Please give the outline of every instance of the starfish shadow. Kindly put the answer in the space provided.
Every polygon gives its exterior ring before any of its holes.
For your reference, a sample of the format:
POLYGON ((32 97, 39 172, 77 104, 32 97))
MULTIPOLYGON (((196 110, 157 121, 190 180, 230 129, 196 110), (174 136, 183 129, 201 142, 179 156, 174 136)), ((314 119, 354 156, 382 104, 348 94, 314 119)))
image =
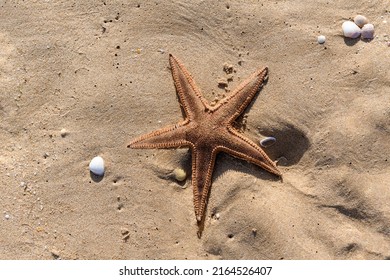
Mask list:
POLYGON ((286 162, 282 165, 289 166, 294 165, 298 163, 304 154, 310 147, 310 141, 304 132, 298 128, 291 124, 285 123, 284 125, 283 123, 278 125, 278 128, 266 127, 268 128, 261 128, 259 132, 265 136, 271 136, 276 138, 276 143, 273 145, 264 149, 268 155, 272 158, 276 160, 281 158, 285 158, 286 162))
POLYGON ((266 181, 280 181, 281 178, 264 170, 264 169, 242 159, 237 158, 225 153, 221 153, 217 155, 217 162, 220 162, 216 167, 213 174, 213 181, 217 180, 217 178, 221 177, 230 170, 254 176, 259 179, 266 181))

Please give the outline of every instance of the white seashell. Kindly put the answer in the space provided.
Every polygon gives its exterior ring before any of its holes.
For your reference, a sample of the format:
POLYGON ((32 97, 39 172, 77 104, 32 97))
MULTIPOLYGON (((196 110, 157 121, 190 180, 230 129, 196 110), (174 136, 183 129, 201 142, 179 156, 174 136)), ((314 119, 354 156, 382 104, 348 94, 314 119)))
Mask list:
POLYGON ((173 172, 174 176, 177 181, 183 181, 185 180, 187 176, 186 172, 182 169, 181 168, 177 168, 173 170, 173 172))
POLYGON ((274 137, 267 137, 265 138, 260 141, 260 145, 263 147, 268 147, 272 145, 276 142, 276 138, 274 137))
POLYGON ((287 158, 286 158, 282 156, 283 157, 281 157, 276 160, 276 164, 279 166, 287 166, 288 162, 287 158))
POLYGON ((361 31, 361 35, 363 39, 373 39, 374 35, 374 28, 373 24, 365 24, 362 29, 361 31))
POLYGON ((368 21, 366 17, 362 15, 356 15, 354 18, 354 20, 355 24, 361 28, 362 27, 366 24, 368 23, 368 21))
POLYGON ((344 36, 350 38, 357 38, 359 37, 361 33, 361 29, 355 23, 351 21, 346 21, 342 24, 342 28, 344 36))
POLYGON ((99 176, 103 176, 105 171, 104 162, 104 161, 101 156, 97 156, 92 159, 89 165, 89 168, 92 173, 99 176))
POLYGON ((326 40, 326 37, 324 35, 320 35, 319 37, 318 35, 317 42, 320 44, 324 44, 326 40))
POLYGON ((62 128, 60 132, 61 136, 62 137, 66 137, 68 135, 68 131, 64 128, 63 129, 62 128))

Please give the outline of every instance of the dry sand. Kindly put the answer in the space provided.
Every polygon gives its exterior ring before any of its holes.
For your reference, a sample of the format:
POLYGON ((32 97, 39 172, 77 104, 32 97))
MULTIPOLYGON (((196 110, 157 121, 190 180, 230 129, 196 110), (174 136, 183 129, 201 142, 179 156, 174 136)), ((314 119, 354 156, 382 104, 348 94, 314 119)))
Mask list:
POLYGON ((0 179, 1 185, 0 259, 359 259, 390 259, 390 175, 389 30, 390 18, 388 0, 357 1, 158 1, 1 1, 0 16, 0 179), (190 172, 190 156, 186 150, 132 150, 125 147, 136 136, 176 122, 182 118, 168 64, 168 53, 172 53, 183 61, 209 101, 226 94, 218 85, 220 78, 226 78, 222 65, 230 62, 236 71, 226 89, 231 90, 258 68, 268 65, 270 70, 269 81, 245 113, 245 134, 256 142, 264 136, 275 136, 278 143, 266 150, 273 160, 283 156, 288 160, 280 168, 285 179, 281 183, 256 166, 226 155, 218 156, 208 208, 204 236, 198 240, 190 179, 181 185, 166 175, 178 166, 190 172), (341 22, 357 14, 364 14, 377 29, 374 41, 346 40, 341 36, 341 22), (100 182, 92 181, 87 164, 96 155, 102 156, 107 164, 106 174, 100 182), (327 37, 325 45, 319 45, 316 40, 321 33, 327 37), (61 128, 69 132, 64 138, 60 135, 61 128))

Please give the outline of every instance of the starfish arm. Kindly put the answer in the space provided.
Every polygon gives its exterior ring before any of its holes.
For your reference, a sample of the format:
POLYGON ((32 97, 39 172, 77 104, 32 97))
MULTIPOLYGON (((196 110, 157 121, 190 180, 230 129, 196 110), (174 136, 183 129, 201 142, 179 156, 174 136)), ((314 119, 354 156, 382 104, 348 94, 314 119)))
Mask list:
POLYGON ((201 116, 205 109, 209 107, 208 103, 203 97, 195 83, 191 75, 181 62, 176 58, 170 54, 169 59, 170 64, 173 78, 176 89, 182 106, 187 117, 191 120, 193 120, 197 117, 201 116))
POLYGON ((186 125, 188 122, 183 122, 173 126, 169 126, 152 132, 147 134, 142 135, 131 142, 127 147, 130 148, 137 148, 142 149, 153 148, 151 149, 158 148, 173 148, 184 147, 189 145, 189 143, 186 139, 186 132, 187 128, 186 125))
POLYGON ((238 116, 242 114, 245 109, 249 104, 252 100, 260 88, 267 76, 268 70, 267 66, 264 68, 259 70, 252 74, 249 78, 244 81, 234 90, 232 94, 221 100, 219 107, 217 104, 218 113, 220 118, 227 119, 228 123, 232 123, 238 116))
POLYGON ((225 135, 223 143, 220 149, 224 152, 236 157, 247 161, 257 165, 271 173, 281 177, 282 175, 276 166, 276 165, 266 154, 259 146, 249 139, 240 134, 232 128, 229 128, 229 134, 225 135))
POLYGON ((209 147, 201 147, 197 148, 194 146, 192 146, 192 181, 194 200, 194 206, 196 218, 198 222, 202 221, 204 217, 207 204, 208 197, 211 184, 212 175, 215 163, 216 153, 217 155, 217 149, 212 149, 209 147))

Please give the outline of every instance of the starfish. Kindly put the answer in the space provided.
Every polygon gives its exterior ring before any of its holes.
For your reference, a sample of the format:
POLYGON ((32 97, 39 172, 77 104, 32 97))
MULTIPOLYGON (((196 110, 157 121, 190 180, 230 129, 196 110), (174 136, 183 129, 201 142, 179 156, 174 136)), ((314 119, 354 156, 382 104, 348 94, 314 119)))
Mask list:
MULTIPOLYGON (((233 126, 234 121, 240 116, 259 90, 267 76, 268 71, 267 67, 261 69, 252 74, 248 79, 244 81, 228 96, 227 96, 212 107, 202 95, 189 72, 179 60, 170 54, 169 61, 175 86, 185 119, 178 123, 141 136, 131 142, 127 147, 133 148, 160 149, 181 148, 186 147, 191 150, 192 164, 192 179, 194 208, 198 227, 203 228, 204 218, 216 157, 219 152, 223 152, 252 163, 281 178, 281 173, 273 162, 259 146, 239 132, 233 126)), ((202 232, 201 228, 198 235, 202 232)))

